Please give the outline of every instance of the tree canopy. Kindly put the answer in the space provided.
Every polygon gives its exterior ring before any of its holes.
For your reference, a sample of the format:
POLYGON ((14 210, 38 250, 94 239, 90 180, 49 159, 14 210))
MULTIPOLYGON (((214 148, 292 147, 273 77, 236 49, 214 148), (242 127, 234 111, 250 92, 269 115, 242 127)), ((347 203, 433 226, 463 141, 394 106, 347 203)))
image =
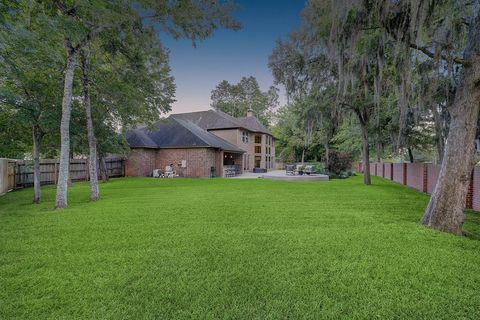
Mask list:
POLYGON ((225 80, 219 83, 213 91, 212 89, 211 98, 212 102, 211 106, 215 109, 226 113, 234 117, 245 117, 249 110, 253 111, 258 119, 266 125, 269 125, 272 113, 278 104, 278 91, 275 87, 271 86, 268 91, 264 92, 261 89, 255 77, 251 76, 249 77, 244 77, 236 84, 232 84, 225 80))

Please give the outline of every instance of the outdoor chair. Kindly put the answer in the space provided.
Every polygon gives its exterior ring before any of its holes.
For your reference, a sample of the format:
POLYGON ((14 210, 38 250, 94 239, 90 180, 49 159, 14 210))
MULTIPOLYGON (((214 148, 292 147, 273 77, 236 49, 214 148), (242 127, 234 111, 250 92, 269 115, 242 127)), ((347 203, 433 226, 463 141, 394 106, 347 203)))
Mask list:
POLYGON ((177 176, 175 171, 172 166, 166 166, 165 170, 164 177, 169 178, 173 178, 177 176))
POLYGON ((295 172, 295 174, 300 175, 302 175, 304 171, 303 165, 296 165, 295 172))
POLYGON ((294 165, 286 165, 286 175, 295 175, 295 171, 294 167, 295 169, 294 165))
POLYGON ((163 178, 164 176, 164 171, 160 169, 154 169, 153 171, 153 175, 151 175, 155 178, 163 178))
POLYGON ((233 168, 229 168, 225 169, 225 177, 235 177, 236 173, 235 174, 235 169, 233 168))
POLYGON ((313 174, 315 173, 315 169, 313 165, 307 165, 306 167, 305 165, 304 173, 308 175, 313 174))

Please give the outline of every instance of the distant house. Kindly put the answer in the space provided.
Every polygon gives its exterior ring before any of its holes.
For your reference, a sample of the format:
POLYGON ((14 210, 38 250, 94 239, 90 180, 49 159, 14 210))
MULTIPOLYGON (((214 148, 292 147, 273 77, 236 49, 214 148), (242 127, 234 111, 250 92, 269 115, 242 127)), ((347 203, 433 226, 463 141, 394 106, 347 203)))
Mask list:
POLYGON ((275 139, 269 130, 256 118, 252 112, 248 112, 247 117, 235 118, 222 112, 211 110, 205 111, 170 115, 167 119, 157 122, 152 128, 141 127, 127 132, 127 141, 131 150, 126 162, 126 176, 150 176, 154 169, 163 169, 168 165, 173 164, 178 175, 185 177, 202 177, 223 176, 234 169, 237 175, 246 171, 273 169, 274 164, 275 150, 275 139))

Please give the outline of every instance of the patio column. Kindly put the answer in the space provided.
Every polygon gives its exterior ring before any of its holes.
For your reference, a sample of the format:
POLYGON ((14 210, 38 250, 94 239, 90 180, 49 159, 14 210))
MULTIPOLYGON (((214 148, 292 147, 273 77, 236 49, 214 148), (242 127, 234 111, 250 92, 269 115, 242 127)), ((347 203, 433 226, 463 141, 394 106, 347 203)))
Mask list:
POLYGON ((221 151, 220 156, 221 154, 220 161, 220 172, 218 174, 219 177, 224 177, 224 164, 223 166, 224 160, 224 151, 221 151))

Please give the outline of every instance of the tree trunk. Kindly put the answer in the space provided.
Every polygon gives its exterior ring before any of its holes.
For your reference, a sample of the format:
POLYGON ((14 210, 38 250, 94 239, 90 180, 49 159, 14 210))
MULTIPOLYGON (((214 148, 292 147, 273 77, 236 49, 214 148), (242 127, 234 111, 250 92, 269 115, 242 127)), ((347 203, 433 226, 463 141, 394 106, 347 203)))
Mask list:
POLYGON ((408 147, 407 149, 410 163, 414 163, 414 158, 413 153, 411 147, 408 147))
POLYGON ((381 143, 377 141, 376 146, 376 150, 377 162, 380 163, 381 161, 381 154, 382 148, 381 143))
POLYGON ((362 129, 363 149, 363 153, 364 175, 364 184, 367 185, 371 185, 370 164, 370 159, 369 161, 370 156, 369 152, 370 152, 369 144, 369 140, 368 129, 366 125, 362 124, 361 123, 362 129))
POLYGON ((99 198, 99 187, 98 183, 97 162, 97 145, 93 127, 93 123, 91 110, 90 87, 90 65, 89 58, 85 50, 81 50, 80 55, 81 55, 83 78, 82 80, 83 84, 84 104, 86 116, 87 132, 88 141, 89 147, 89 159, 88 163, 90 180, 90 201, 97 201, 99 198))
POLYGON ((33 201, 35 204, 39 204, 41 200, 41 183, 40 178, 41 180, 40 173, 40 146, 43 133, 41 129, 38 125, 33 125, 33 148, 32 152, 34 163, 34 196, 33 201))
POLYGON ((71 46, 67 48, 67 58, 64 79, 64 91, 62 103, 62 113, 60 129, 61 144, 58 181, 57 187, 55 208, 66 208, 67 206, 68 187, 70 154, 70 125, 71 111, 72 95, 74 72, 76 56, 76 52, 71 46))
POLYGON ((100 170, 102 179, 104 182, 108 182, 109 181, 109 177, 108 172, 106 165, 105 156, 103 155, 101 155, 100 160, 100 170))
POLYGON ((329 161, 330 147, 329 142, 326 142, 325 145, 325 164, 328 165, 329 161))
POLYGON ((438 163, 442 163, 444 153, 445 143, 445 126, 443 121, 442 116, 437 110, 435 106, 432 109, 433 117, 435 125, 435 141, 437 152, 438 159, 438 163))
POLYGON ((474 141, 480 106, 480 16, 477 12, 475 22, 471 24, 468 39, 468 44, 464 54, 464 59, 471 62, 465 66, 456 93, 451 115, 450 127, 441 168, 435 189, 431 197, 430 202, 420 223, 436 229, 462 235, 464 219, 464 209, 471 175, 474 165, 474 141))
POLYGON ((302 156, 301 160, 302 166, 304 165, 305 155, 305 148, 303 148, 302 151, 302 156))

